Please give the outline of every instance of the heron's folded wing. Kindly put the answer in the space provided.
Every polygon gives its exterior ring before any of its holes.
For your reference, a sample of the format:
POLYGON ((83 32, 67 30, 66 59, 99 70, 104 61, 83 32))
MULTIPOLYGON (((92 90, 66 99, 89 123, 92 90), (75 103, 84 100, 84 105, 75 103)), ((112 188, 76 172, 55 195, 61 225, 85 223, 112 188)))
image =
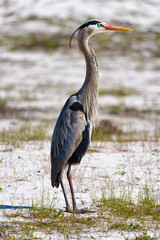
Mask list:
POLYGON ((63 109, 57 121, 54 132, 52 140, 51 155, 52 168, 53 167, 54 167, 57 173, 61 171, 63 167, 67 162, 67 161, 71 156, 78 146, 82 140, 82 134, 85 129, 85 127, 87 124, 84 112, 76 109, 72 110, 68 108, 63 111, 63 109))
POLYGON ((84 129, 85 131, 85 126, 87 125, 84 112, 80 111, 74 111, 70 110, 70 126, 66 139, 64 143, 64 149, 66 153, 66 160, 68 160, 76 149, 82 140, 83 134, 84 129))

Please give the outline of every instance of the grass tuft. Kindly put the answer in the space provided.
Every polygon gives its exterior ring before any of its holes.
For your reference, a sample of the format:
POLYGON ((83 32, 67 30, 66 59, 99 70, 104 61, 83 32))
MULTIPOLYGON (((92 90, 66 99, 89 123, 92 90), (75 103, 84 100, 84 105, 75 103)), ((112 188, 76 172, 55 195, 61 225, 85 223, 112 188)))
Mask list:
POLYGON ((129 96, 133 94, 135 94, 135 92, 128 91, 122 88, 118 88, 120 89, 110 89, 112 90, 103 89, 99 90, 99 96, 112 95, 118 97, 124 97, 129 96))
POLYGON ((122 134, 122 131, 116 126, 109 121, 108 120, 104 120, 97 128, 93 130, 92 137, 92 141, 112 141, 114 137, 114 136, 118 136, 122 134))
POLYGON ((64 46, 64 39, 66 39, 66 35, 64 34, 59 34, 59 33, 52 35, 53 34, 37 33, 24 33, 24 35, 5 35, 2 37, 1 38, 1 45, 8 45, 11 50, 15 50, 20 49, 26 50, 41 49, 46 51, 50 51, 55 49, 61 46, 61 47, 64 46))
POLYGON ((0 141, 1 143, 6 145, 10 145, 14 147, 19 147, 24 143, 22 142, 31 141, 39 141, 46 140, 46 127, 41 125, 40 126, 32 127, 31 128, 31 124, 27 122, 25 122, 20 126, 15 126, 6 130, 7 129, 2 129, 0 133, 0 141))
POLYGON ((128 131, 125 131, 121 129, 115 124, 108 120, 103 120, 97 128, 93 129, 92 137, 92 141, 103 141, 101 142, 108 141, 129 142, 140 141, 148 141, 148 139, 153 140, 151 141, 159 142, 160 129, 159 124, 156 124, 155 127, 155 131, 154 129, 152 136, 150 133, 147 129, 141 131, 135 130, 137 129, 132 129, 132 125, 128 131))
POLYGON ((122 217, 126 219, 130 218, 143 219, 148 217, 154 221, 160 221, 160 205, 159 205, 157 200, 150 196, 148 199, 147 196, 143 195, 143 197, 138 198, 138 202, 135 204, 129 197, 128 199, 124 197, 115 197, 114 195, 106 199, 103 195, 102 198, 100 200, 99 204, 97 205, 101 212, 106 211, 107 211, 111 214, 109 215, 114 215, 120 217, 122 217))
POLYGON ((110 229, 117 229, 123 231, 129 231, 138 230, 142 230, 142 226, 141 228, 140 224, 130 222, 132 223, 129 224, 121 222, 116 222, 112 224, 111 223, 110 229))
POLYGON ((1 97, 0 99, 0 113, 2 113, 6 111, 7 107, 7 101, 2 99, 1 97))
POLYGON ((153 238, 148 235, 147 232, 143 232, 140 236, 136 236, 136 239, 134 240, 153 240, 157 238, 153 238))
POLYGON ((42 196, 41 206, 39 207, 33 204, 32 205, 33 208, 25 211, 21 209, 14 212, 7 212, 3 210, 4 216, 11 220, 4 224, 0 227, 1 233, 0 232, 2 238, 9 235, 11 239, 16 239, 17 233, 20 239, 36 239, 36 233, 39 232, 46 235, 55 234, 58 236, 62 235, 64 239, 70 239, 74 238, 81 239, 83 233, 90 232, 91 229, 96 232, 103 233, 107 232, 110 230, 117 230, 122 232, 140 231, 141 235, 135 236, 137 240, 159 239, 157 238, 151 238, 147 233, 147 227, 151 228, 152 224, 158 223, 160 220, 158 216, 159 214, 160 208, 155 200, 154 204, 149 202, 144 202, 140 201, 136 204, 129 199, 128 200, 125 196, 116 198, 112 190, 112 194, 108 199, 103 195, 99 201, 94 199, 95 213, 93 214, 87 213, 84 215, 80 214, 68 213, 61 211, 56 210, 53 206, 45 207, 43 203, 44 200, 42 196), (157 211, 157 218, 153 218, 153 211, 155 215, 157 211), (150 221, 154 219, 154 223, 150 221), (149 222, 151 225, 147 226, 149 222), (18 221, 20 217, 21 221, 18 221), (149 210, 150 207, 152 211, 149 210))

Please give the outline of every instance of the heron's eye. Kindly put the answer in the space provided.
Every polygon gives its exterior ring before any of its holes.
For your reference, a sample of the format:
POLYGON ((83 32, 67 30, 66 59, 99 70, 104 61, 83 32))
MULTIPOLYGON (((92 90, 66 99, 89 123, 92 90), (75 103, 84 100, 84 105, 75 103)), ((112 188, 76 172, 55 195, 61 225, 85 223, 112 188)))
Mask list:
POLYGON ((103 25, 99 23, 97 24, 98 28, 104 27, 103 26, 103 25))

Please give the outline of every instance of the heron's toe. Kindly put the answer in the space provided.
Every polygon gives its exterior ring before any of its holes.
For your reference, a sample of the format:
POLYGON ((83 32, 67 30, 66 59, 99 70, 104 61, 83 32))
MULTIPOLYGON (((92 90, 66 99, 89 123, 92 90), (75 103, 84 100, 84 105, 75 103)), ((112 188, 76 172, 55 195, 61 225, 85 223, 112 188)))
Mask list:
POLYGON ((74 212, 80 214, 78 213, 83 214, 89 212, 89 209, 87 208, 80 209, 76 208, 75 210, 74 208, 74 212))
POLYGON ((67 206, 66 208, 66 212, 72 213, 74 211, 69 207, 71 206, 67 206))

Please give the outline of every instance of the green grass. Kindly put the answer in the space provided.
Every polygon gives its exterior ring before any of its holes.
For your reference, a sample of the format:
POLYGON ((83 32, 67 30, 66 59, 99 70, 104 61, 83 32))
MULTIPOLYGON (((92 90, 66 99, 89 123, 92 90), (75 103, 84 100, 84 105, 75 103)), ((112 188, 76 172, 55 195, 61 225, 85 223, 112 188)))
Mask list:
POLYGON ((122 97, 129 96, 135 94, 135 92, 124 90, 126 89, 120 88, 118 89, 109 89, 111 90, 103 89, 99 90, 99 96, 112 95, 118 97, 122 97))
POLYGON ((37 98, 36 97, 32 97, 28 95, 23 95, 21 98, 22 101, 33 102, 33 101, 37 101, 37 98))
POLYGON ((107 235, 109 231, 119 231, 123 236, 124 231, 126 233, 134 232, 135 236, 135 239, 142 240, 154 239, 158 240, 157 234, 153 239, 146 233, 154 228, 154 234, 159 230, 160 214, 160 206, 157 198, 153 198, 150 193, 150 189, 142 191, 135 203, 131 199, 129 195, 123 195, 116 197, 112 189, 109 197, 102 196, 100 199, 93 199, 93 203, 90 210, 94 210, 94 213, 79 214, 69 213, 59 211, 51 204, 46 208, 43 203, 45 198, 43 196, 39 206, 33 202, 32 206, 33 208, 29 210, 21 210, 23 209, 9 211, 3 210, 4 216, 10 220, 5 222, 0 228, 0 237, 7 239, 36 239, 36 233, 40 232, 46 235, 54 234, 60 237, 62 236, 66 239, 82 239, 83 234, 88 233, 89 235, 93 232, 99 233, 100 236, 103 232, 103 236, 107 235), (18 221, 20 217, 21 221, 18 221))
POLYGON ((95 221, 95 219, 90 216, 84 217, 86 216, 80 216, 76 214, 65 214, 64 212, 60 211, 56 211, 55 209, 51 208, 46 208, 42 207, 38 208, 34 207, 33 210, 26 211, 25 213, 20 210, 17 214, 18 215, 8 214, 4 213, 6 217, 10 218, 10 219, 14 217, 15 219, 23 216, 25 219, 25 221, 12 221, 14 222, 4 224, 3 230, 3 234, 2 236, 6 234, 7 230, 7 225, 10 230, 10 234, 11 238, 10 237, 11 240, 14 235, 16 235, 17 231, 20 232, 22 239, 29 237, 30 239, 34 239, 33 237, 33 233, 37 231, 41 231, 47 235, 48 234, 54 233, 58 232, 58 233, 63 235, 66 239, 70 239, 70 236, 74 235, 78 236, 84 229, 89 229, 92 227, 97 227, 97 221, 95 221))
POLYGON ((142 220, 142 219, 147 221, 149 219, 153 222, 160 222, 160 210, 159 199, 159 195, 155 196, 152 195, 152 184, 150 179, 148 183, 148 181, 143 185, 141 190, 138 194, 136 199, 132 200, 132 189, 131 187, 131 191, 126 191, 125 189, 121 192, 119 197, 116 196, 114 188, 113 190, 112 188, 109 197, 105 197, 104 193, 99 201, 99 205, 95 205, 103 212, 104 211, 109 211, 109 214, 113 216, 123 217, 125 219, 129 219, 133 218, 135 219, 142 220))
MULTIPOLYGON (((158 240, 158 238, 154 237, 152 238, 149 234, 148 236, 147 232, 144 232, 140 235, 135 237, 135 240, 158 240)), ((124 239, 127 240, 128 240, 128 238, 124 239)))
POLYGON ((0 98, 0 113, 5 111, 7 107, 7 101, 3 99, 0 98))
MULTIPOLYGON (((66 47, 68 47, 68 41, 73 30, 73 22, 76 27, 77 26, 82 23, 77 21, 71 17, 62 22, 57 17, 51 18, 41 18, 33 15, 26 18, 20 19, 15 22, 14 21, 15 27, 24 23, 25 22, 35 21, 39 22, 40 21, 49 26, 50 27, 55 25, 60 31, 52 34, 48 33, 35 32, 30 32, 26 33, 24 31, 12 34, 8 33, 8 34, 2 32, 0 38, 0 46, 4 46, 10 49, 15 50, 23 49, 24 50, 31 50, 40 49, 46 51, 54 50, 60 48, 66 50, 66 47)), ((155 48, 149 48, 147 49, 152 57, 158 57, 160 52, 156 50, 159 49, 159 37, 158 33, 152 32, 148 32, 144 33, 135 31, 130 33, 125 34, 120 32, 108 34, 100 35, 101 36, 96 35, 95 39, 91 39, 91 44, 96 51, 96 52, 105 50, 108 51, 108 55, 112 56, 116 54, 126 55, 133 54, 145 58, 145 51, 140 51, 140 48, 135 49, 136 44, 138 47, 143 41, 145 46, 155 45, 155 48)))
POLYGON ((111 223, 110 229, 114 229, 118 230, 116 229, 123 231, 129 231, 138 230, 142 230, 142 226, 141 228, 140 224, 136 223, 132 223, 132 222, 129 224, 121 222, 116 222, 112 224, 111 223))
POLYGON ((48 34, 42 33, 25 33, 22 35, 7 35, 1 36, 1 45, 8 45, 8 47, 12 50, 16 50, 21 49, 26 50, 41 49, 47 51, 53 50, 61 46, 62 48, 64 45, 64 39, 66 39, 66 35, 62 33, 58 33, 55 35, 48 34))
POLYGON ((46 127, 43 125, 38 126, 34 127, 31 127, 31 124, 27 122, 25 122, 18 126, 11 127, 8 129, 2 129, 0 132, 0 142, 5 145, 10 145, 14 147, 20 147, 24 142, 31 141, 42 141, 47 139, 46 132, 46 127))
POLYGON ((117 127, 117 126, 113 124, 110 121, 106 120, 105 120, 100 123, 100 124, 97 128, 93 129, 92 137, 92 141, 112 141, 114 137, 114 136, 118 136, 124 133, 117 127))
POLYGON ((145 118, 153 115, 158 116, 160 115, 160 110, 156 109, 145 109, 140 110, 136 108, 132 107, 127 107, 122 103, 120 103, 120 104, 108 106, 104 106, 102 107, 102 111, 105 111, 106 113, 106 109, 109 114, 123 116, 128 117, 128 116, 144 118, 145 116, 145 118))
POLYGON ((100 211, 109 211, 110 215, 114 215, 117 217, 122 217, 126 219, 130 218, 143 219, 149 217, 150 217, 151 220, 156 221, 160 221, 160 206, 156 200, 156 199, 149 197, 151 198, 145 198, 147 197, 141 198, 139 199, 138 203, 135 204, 131 199, 126 199, 122 197, 117 197, 113 196, 108 198, 106 198, 103 196, 99 202, 100 203, 96 206, 99 207, 100 211))
POLYGON ((135 129, 132 129, 132 125, 128 131, 124 131, 121 129, 114 123, 108 120, 103 120, 97 128, 93 129, 92 136, 92 141, 103 141, 101 142, 108 141, 126 142, 143 141, 148 141, 148 139, 149 139, 155 142, 159 142, 160 131, 160 127, 158 121, 157 123, 153 123, 155 124, 155 128, 151 136, 149 133, 148 129, 144 129, 143 131, 139 131, 135 129))
POLYGON ((146 233, 148 232, 142 232, 144 233, 139 236, 136 236, 136 240, 151 240, 156 238, 152 238, 146 233))

